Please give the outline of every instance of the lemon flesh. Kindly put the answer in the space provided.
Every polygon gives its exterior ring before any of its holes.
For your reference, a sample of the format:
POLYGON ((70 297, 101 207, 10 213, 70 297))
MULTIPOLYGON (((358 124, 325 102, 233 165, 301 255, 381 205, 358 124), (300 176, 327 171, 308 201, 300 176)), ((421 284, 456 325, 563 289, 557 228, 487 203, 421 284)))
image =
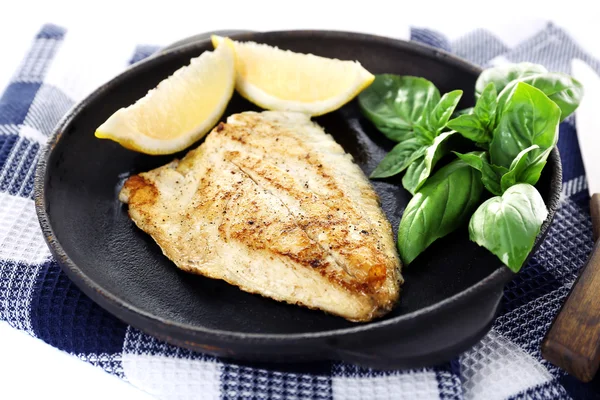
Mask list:
POLYGON ((216 124, 223 114, 232 96, 235 85, 235 53, 231 40, 224 40, 211 52, 205 52, 201 55, 190 60, 189 64, 179 69, 152 89, 143 97, 128 107, 119 109, 104 122, 95 132, 95 137, 114 140, 129 149, 148 154, 171 154, 184 149, 200 139, 216 124))
MULTIPOLYGON (((232 41, 235 47, 236 59, 236 90, 244 97, 256 105, 269 110, 302 112, 314 116, 320 115, 336 110, 351 100, 374 81, 374 76, 357 62, 322 57, 311 54, 297 53, 258 43, 232 41)), ((213 44, 217 49, 227 38, 212 35, 213 44)))

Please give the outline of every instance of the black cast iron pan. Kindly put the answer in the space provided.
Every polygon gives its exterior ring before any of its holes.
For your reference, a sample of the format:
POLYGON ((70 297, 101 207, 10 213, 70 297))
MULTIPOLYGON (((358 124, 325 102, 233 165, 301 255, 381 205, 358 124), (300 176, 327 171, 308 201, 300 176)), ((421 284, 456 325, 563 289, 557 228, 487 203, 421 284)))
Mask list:
MULTIPOLYGON (((488 331, 494 319, 505 284, 514 276, 496 257, 469 241, 466 227, 437 242, 403 272, 406 281, 399 304, 394 311, 380 320, 358 324, 320 312, 281 303, 244 292, 224 282, 193 275, 180 271, 164 256, 151 238, 136 227, 128 217, 126 207, 118 202, 117 194, 126 176, 160 166, 183 153, 172 156, 149 156, 129 151, 110 141, 99 140, 94 137, 95 128, 120 107, 129 105, 190 59, 213 47, 208 40, 178 46, 135 65, 97 90, 73 108, 58 125, 39 164, 35 194, 37 211, 45 237, 54 255, 70 278, 98 304, 131 325, 174 344, 216 355, 239 359, 277 361, 339 359, 377 368, 419 367, 445 361, 472 346, 488 331)), ((288 31, 240 34, 236 39, 257 41, 296 51, 359 61, 373 73, 392 73, 422 76, 433 81, 442 93, 456 89, 465 90, 460 108, 472 105, 474 83, 480 71, 478 67, 438 50, 413 43, 363 34, 322 31, 288 31)), ((366 173, 370 173, 393 145, 360 114, 355 100, 341 109, 315 119, 351 154, 366 173)), ((554 150, 537 186, 551 212, 537 241, 542 239, 558 206, 561 183, 561 171, 558 151, 554 150)), ((382 201, 382 206, 395 229, 410 197, 398 181, 372 181, 382 201)), ((257 108, 235 94, 224 116, 257 108)))

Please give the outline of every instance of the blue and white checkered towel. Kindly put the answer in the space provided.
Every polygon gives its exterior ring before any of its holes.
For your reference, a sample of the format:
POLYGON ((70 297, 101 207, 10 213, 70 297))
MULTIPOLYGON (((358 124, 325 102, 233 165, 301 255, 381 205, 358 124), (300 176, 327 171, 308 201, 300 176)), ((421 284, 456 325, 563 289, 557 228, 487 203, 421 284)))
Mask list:
MULTIPOLYGON (((47 24, 39 32, 28 54, 0 100, 0 319, 54 346, 125 380, 158 398, 339 399, 428 399, 581 398, 600 397, 598 383, 582 384, 540 358, 539 343, 593 246, 588 204, 589 197, 573 116, 561 124, 559 144, 564 174, 563 201, 545 241, 532 260, 506 288, 501 312, 489 334, 477 345, 449 363, 419 370, 378 372, 339 362, 292 365, 255 366, 232 363, 172 346, 128 326, 100 308, 74 286, 51 256, 41 234, 34 208, 32 194, 35 165, 48 136, 59 119, 75 102, 126 67, 152 54, 158 48, 149 46, 130 47, 123 44, 111 45, 111 52, 98 56, 98 48, 86 38, 71 36, 65 29, 47 24)), ((570 59, 579 57, 600 73, 600 62, 584 52, 564 31, 549 23, 544 29, 511 49, 489 31, 477 30, 453 42, 434 31, 412 28, 410 39, 445 49, 483 66, 506 62, 529 61, 544 64, 549 70, 570 72, 570 59)))

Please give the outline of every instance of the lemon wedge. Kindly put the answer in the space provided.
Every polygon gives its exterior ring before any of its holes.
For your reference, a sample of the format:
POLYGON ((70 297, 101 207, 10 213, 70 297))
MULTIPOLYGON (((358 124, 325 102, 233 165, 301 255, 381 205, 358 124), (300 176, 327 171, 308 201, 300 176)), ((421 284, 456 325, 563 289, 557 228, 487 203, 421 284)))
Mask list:
POLYGON ((223 114, 234 91, 235 83, 235 52, 231 40, 224 40, 211 52, 205 52, 201 55, 190 60, 189 64, 179 69, 152 89, 143 97, 128 107, 119 109, 97 128, 94 136, 104 139, 110 139, 129 149, 148 154, 171 154, 184 149, 203 137, 218 121, 223 114))
MULTIPOLYGON (((315 116, 336 110, 351 100, 374 81, 374 76, 356 61, 347 61, 322 57, 311 54, 297 53, 258 43, 233 41, 236 54, 236 90, 249 101, 265 109, 280 111, 296 111, 315 116)), ((214 35, 211 39, 215 48, 220 47, 223 42, 228 39, 214 35)))

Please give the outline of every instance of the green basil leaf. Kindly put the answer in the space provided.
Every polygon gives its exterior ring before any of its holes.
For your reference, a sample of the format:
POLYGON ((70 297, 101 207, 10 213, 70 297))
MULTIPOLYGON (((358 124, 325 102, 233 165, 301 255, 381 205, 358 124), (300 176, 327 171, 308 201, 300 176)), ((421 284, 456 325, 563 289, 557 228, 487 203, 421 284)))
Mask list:
POLYGON ((416 191, 419 184, 420 179, 421 175, 426 169, 425 155, 423 155, 411 163, 408 167, 402 179, 402 183, 403 187, 413 195, 414 195, 416 191))
POLYGON ((562 121, 576 110, 580 103, 584 93, 582 84, 567 74, 559 73, 543 73, 524 77, 512 82, 506 86, 499 96, 499 104, 503 105, 506 101, 514 86, 519 82, 524 82, 540 90, 561 109, 561 115, 560 120, 562 121))
POLYGON ((456 132, 451 131, 449 132, 445 132, 436 137, 431 145, 427 149, 424 155, 420 157, 410 164, 402 180, 403 187, 413 194, 418 190, 419 190, 429 177, 437 162, 448 152, 447 139, 456 132))
POLYGON ((474 107, 468 107, 468 108, 457 110, 453 113, 453 118, 455 118, 461 115, 466 115, 473 114, 474 112, 474 107))
POLYGON ((372 83, 358 95, 358 102, 363 114, 383 133, 390 139, 396 141, 402 141, 412 136, 413 126, 419 118, 440 100, 440 93, 433 83, 423 78, 408 76, 401 76, 390 74, 377 75, 372 83))
POLYGON ((554 146, 558 139, 558 128, 561 111, 557 105, 547 97, 544 93, 528 84, 519 81, 514 87, 501 111, 501 116, 493 133, 493 137, 490 146, 491 163, 509 168, 512 162, 521 151, 535 144, 540 148, 531 152, 528 156, 531 160, 547 149, 554 146))
MULTIPOLYGON (((497 106, 497 92, 494 84, 490 82, 484 89, 476 103, 474 110, 474 114, 476 118, 480 121, 481 125, 487 128, 493 128, 493 126, 490 127, 495 119, 496 110, 497 106)), ((490 139, 491 141, 491 134, 490 139)))
POLYGON ((430 112, 426 111, 414 126, 415 135, 423 145, 431 145, 436 137, 442 132, 455 109, 462 95, 462 90, 456 90, 451 92, 444 94, 438 103, 434 105, 430 112))
POLYGON ((481 147, 487 148, 492 138, 491 131, 494 125, 497 104, 496 99, 496 92, 494 84, 489 83, 478 100, 472 114, 467 114, 461 115, 447 123, 447 127, 458 132, 466 138, 475 142, 481 147))
POLYGON ((422 145, 415 137, 404 141, 396 145, 382 160, 370 176, 372 178, 383 178, 392 176, 398 174, 408 167, 410 163, 424 154, 427 147, 422 145))
POLYGON ((428 121, 427 125, 430 131, 434 132, 436 137, 440 133, 447 123, 454 111, 463 94, 463 90, 454 90, 454 91, 444 94, 440 100, 433 109, 431 114, 428 115, 428 121))
POLYGON ((405 265, 409 264, 421 253, 436 240, 455 230, 465 222, 479 203, 483 187, 481 183, 480 173, 461 160, 455 160, 442 168, 433 175, 412 198, 405 210, 399 226, 398 237, 398 247, 401 259, 405 265))
POLYGON ((544 221, 547 217, 548 212, 541 196, 535 188, 528 184, 518 184, 511 187, 501 196, 493 197, 482 204, 472 216, 469 225, 470 239, 493 253, 508 267, 514 272, 518 272, 532 250, 536 238, 544 221))
POLYGON ((414 136, 422 145, 427 146, 431 144, 435 138, 435 133, 430 130, 426 126, 425 124, 420 121, 414 125, 414 136))
POLYGON ((447 127, 458 132, 464 137, 477 143, 487 143, 491 141, 491 135, 477 117, 473 114, 466 114, 451 120, 447 123, 447 127))
POLYGON ((475 89, 475 94, 477 98, 481 95, 488 84, 493 83, 496 89, 497 93, 500 93, 511 81, 528 76, 547 72, 547 69, 541 65, 525 62, 505 65, 486 69, 480 74, 476 82, 475 89))
POLYGON ((554 147, 550 147, 529 161, 528 165, 521 174, 519 178, 519 182, 527 183, 531 185, 535 185, 538 181, 541 175, 542 170, 546 164, 548 156, 554 147))
POLYGON ((502 176, 501 180, 501 184, 502 192, 504 192, 509 188, 514 185, 521 182, 526 182, 522 178, 525 171, 529 164, 528 156, 530 152, 539 148, 537 145, 533 145, 521 151, 513 161, 511 164, 508 172, 502 176))
POLYGON ((473 152, 465 154, 454 152, 458 157, 473 168, 481 172, 482 183, 488 191, 495 195, 502 195, 501 181, 501 177, 509 171, 506 168, 489 164, 486 152, 481 151, 479 152, 473 152))

